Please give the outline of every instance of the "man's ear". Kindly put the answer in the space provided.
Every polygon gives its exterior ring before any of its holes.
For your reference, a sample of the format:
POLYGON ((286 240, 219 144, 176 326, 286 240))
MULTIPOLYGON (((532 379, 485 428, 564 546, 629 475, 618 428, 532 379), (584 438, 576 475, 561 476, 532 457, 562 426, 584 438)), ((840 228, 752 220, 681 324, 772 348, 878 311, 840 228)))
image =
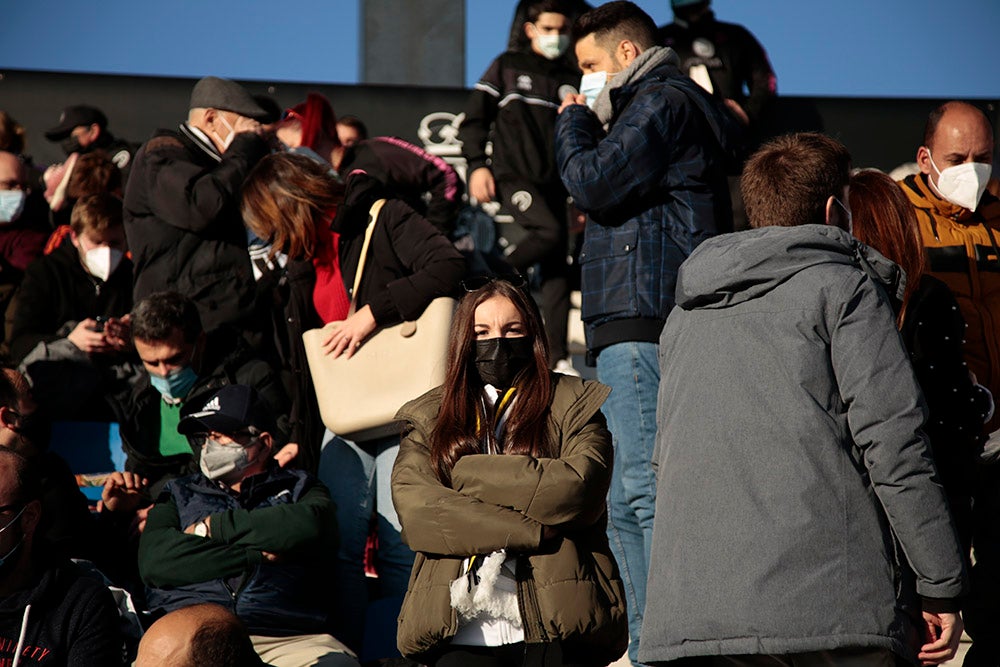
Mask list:
POLYGON ((41 505, 40 501, 36 499, 29 502, 25 507, 24 513, 21 518, 23 533, 26 539, 30 539, 34 534, 41 517, 41 505))
POLYGON ((5 406, 0 406, 0 426, 8 429, 15 430, 20 426, 17 424, 18 418, 16 411, 9 407, 5 406))
POLYGON ((95 123, 89 126, 86 132, 88 138, 90 142, 95 141, 98 137, 100 133, 100 126, 95 123))
POLYGON ((835 214, 834 209, 838 207, 833 196, 831 196, 826 200, 825 211, 825 217, 824 221, 826 225, 840 226, 834 221, 833 217, 835 214))
POLYGON ((529 40, 533 40, 534 36, 533 34, 535 30, 534 25, 530 22, 525 22, 523 25, 523 29, 525 34, 529 40))
POLYGON ((616 50, 616 55, 620 63, 623 63, 623 69, 628 67, 641 53, 641 49, 632 41, 627 39, 620 42, 616 50))
POLYGON ((920 169, 921 173, 929 175, 932 173, 931 156, 930 152, 926 146, 920 146, 917 151, 916 157, 916 161, 920 169))
POLYGON ((71 229, 69 234, 71 243, 75 248, 80 249, 80 245, 79 238, 75 231, 71 229))

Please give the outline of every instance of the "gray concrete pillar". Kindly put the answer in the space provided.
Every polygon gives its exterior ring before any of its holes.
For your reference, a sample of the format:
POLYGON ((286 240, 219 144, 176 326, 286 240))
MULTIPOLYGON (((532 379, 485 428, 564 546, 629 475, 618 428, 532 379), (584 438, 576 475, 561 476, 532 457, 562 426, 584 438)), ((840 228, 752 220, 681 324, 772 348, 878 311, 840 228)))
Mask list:
POLYGON ((361 46, 361 82, 369 84, 464 87, 465 81, 465 0, 361 0, 362 41, 361 46))

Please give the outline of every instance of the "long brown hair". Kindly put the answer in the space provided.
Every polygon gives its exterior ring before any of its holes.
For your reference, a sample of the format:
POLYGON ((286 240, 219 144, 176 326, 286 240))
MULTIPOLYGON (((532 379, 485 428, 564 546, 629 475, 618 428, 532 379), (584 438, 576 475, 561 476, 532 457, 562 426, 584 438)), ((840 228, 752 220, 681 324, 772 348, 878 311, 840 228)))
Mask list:
POLYGON ((515 306, 523 320, 526 336, 533 340, 533 361, 518 377, 516 384, 516 402, 509 414, 499 448, 504 454, 519 454, 537 457, 551 456, 554 449, 547 432, 547 421, 552 391, 552 382, 548 367, 548 345, 537 306, 528 294, 504 280, 493 280, 483 287, 468 294, 460 301, 453 320, 449 344, 449 361, 440 410, 430 439, 431 461, 435 472, 443 484, 450 485, 451 470, 462 456, 481 453, 481 435, 492 431, 492 411, 484 411, 481 399, 483 384, 475 367, 475 312, 479 305, 494 297, 506 298, 515 306))
POLYGON ((343 200, 343 187, 330 172, 328 167, 304 156, 286 153, 276 153, 264 157, 252 170, 243 186, 241 211, 244 222, 257 236, 272 243, 272 256, 279 251, 285 251, 292 259, 312 259, 316 248, 316 229, 318 224, 328 224, 330 215, 343 200))
POLYGON ((853 221, 853 233, 856 238, 877 251, 896 264, 905 272, 906 278, 903 307, 897 319, 897 325, 901 325, 910 298, 917 287, 925 268, 924 250, 919 235, 918 225, 913 207, 900 187, 888 176, 878 171, 867 169, 858 171, 851 176, 849 198, 853 221))

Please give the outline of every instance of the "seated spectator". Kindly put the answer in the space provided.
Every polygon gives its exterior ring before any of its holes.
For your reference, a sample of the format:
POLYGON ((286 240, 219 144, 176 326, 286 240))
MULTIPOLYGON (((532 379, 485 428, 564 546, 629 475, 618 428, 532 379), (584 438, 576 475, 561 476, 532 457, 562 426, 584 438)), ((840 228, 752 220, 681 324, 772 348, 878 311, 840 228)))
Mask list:
POLYGON ((42 516, 36 531, 37 538, 45 540, 52 552, 67 557, 96 560, 94 541, 89 529, 92 525, 87 499, 82 493, 70 468, 62 458, 49 450, 49 425, 38 412, 27 382, 22 374, 12 369, 5 369, 0 375, 0 450, 14 451, 29 460, 38 475, 41 486, 40 500, 42 508, 42 516))
POLYGON ((351 147, 358 143, 369 138, 367 127, 361 119, 352 115, 345 115, 338 118, 336 124, 337 134, 341 144, 346 147, 351 147))
POLYGON ((21 455, 0 447, 0 590, 0 664, 35 664, 59 666, 110 666, 122 664, 123 639, 118 628, 119 615, 114 600, 106 587, 48 549, 43 541, 35 540, 43 514, 41 484, 31 463, 21 455))
POLYGON ((128 359, 123 353, 128 345, 128 314, 132 305, 132 280, 131 263, 126 256, 121 200, 109 194, 97 194, 80 199, 73 209, 69 242, 54 249, 52 253, 39 258, 30 265, 12 304, 10 343, 12 356, 30 379, 34 395, 50 417, 62 419, 86 419, 111 421, 113 417, 104 399, 104 394, 111 389, 111 373, 133 372, 133 367, 122 368, 128 359))
POLYGON ((342 180, 353 172, 360 170, 379 180, 397 197, 403 200, 440 230, 447 233, 453 229, 458 211, 462 203, 463 185, 454 169, 440 158, 431 155, 419 147, 394 137, 379 137, 359 142, 352 146, 342 144, 338 135, 337 120, 330 102, 320 94, 310 93, 305 101, 287 110, 283 121, 277 126, 276 137, 292 152, 300 152, 331 166, 342 180))
POLYGON ((284 414, 286 399, 278 378, 238 336, 227 336, 223 329, 206 336, 195 303, 177 292, 153 293, 136 304, 130 318, 135 347, 146 371, 131 383, 123 384, 110 400, 119 424, 123 447, 127 456, 126 469, 147 479, 154 498, 169 479, 192 472, 197 465, 187 440, 176 432, 183 408, 189 401, 200 406, 205 396, 228 384, 244 384, 252 386, 267 400, 276 414, 284 414))
POLYGON ((29 263, 40 255, 46 241, 48 224, 44 217, 37 215, 27 216, 26 202, 30 193, 27 170, 15 154, 7 151, 0 151, 0 281, 5 285, 18 284, 29 263))
POLYGON ((224 607, 213 604, 200 604, 179 609, 164 616, 148 628, 139 644, 138 655, 133 667, 255 667, 263 664, 254 649, 246 629, 237 617, 224 607))
POLYGON ((82 155, 97 150, 105 151, 117 168, 121 170, 123 182, 127 177, 128 169, 137 148, 135 144, 116 138, 108 129, 108 119, 101 110, 88 105, 73 105, 65 108, 60 115, 59 124, 44 133, 48 141, 59 142, 67 157, 75 153, 82 155))
POLYGON ((327 560, 335 550, 336 522, 327 489, 308 473, 280 468, 272 459, 275 425, 271 406, 250 386, 230 385, 198 401, 198 411, 189 414, 176 426, 198 452, 200 472, 174 480, 167 484, 150 513, 140 541, 139 564, 151 612, 168 612, 201 603, 215 603, 231 609, 248 628, 257 654, 272 667, 298 667, 302 665, 357 666, 348 648, 327 633, 329 609, 335 604, 330 585, 332 574, 327 560))

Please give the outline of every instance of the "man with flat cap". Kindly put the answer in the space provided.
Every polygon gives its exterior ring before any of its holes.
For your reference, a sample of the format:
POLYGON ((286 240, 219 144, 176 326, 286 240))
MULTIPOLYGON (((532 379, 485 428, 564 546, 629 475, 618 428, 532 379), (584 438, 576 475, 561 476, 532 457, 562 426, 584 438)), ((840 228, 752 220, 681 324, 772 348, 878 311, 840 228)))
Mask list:
POLYGON ((134 298, 135 302, 155 292, 170 290, 180 292, 197 303, 206 333, 225 327, 252 333, 258 328, 253 323, 254 282, 239 205, 241 184, 254 165, 269 152, 259 119, 267 114, 243 87, 232 81, 211 76, 201 79, 192 90, 188 119, 175 130, 158 129, 136 156, 125 194, 124 226, 134 266, 134 298))
POLYGON ((327 490, 314 476, 302 471, 280 467, 272 458, 274 419, 269 406, 251 386, 227 385, 198 403, 179 423, 176 431, 187 436, 198 457, 201 472, 169 481, 150 511, 140 541, 138 562, 141 577, 147 588, 147 604, 154 615, 204 603, 223 605, 245 623, 257 654, 271 667, 359 667, 350 650, 329 633, 330 613, 337 603, 329 560, 336 550, 336 518, 327 490))
POLYGON ((74 153, 83 154, 102 149, 117 167, 123 172, 123 181, 136 150, 136 146, 126 141, 116 138, 108 129, 108 120, 105 114, 98 108, 86 105, 73 105, 65 108, 61 113, 58 125, 46 131, 45 136, 50 141, 59 143, 67 157, 74 153))

